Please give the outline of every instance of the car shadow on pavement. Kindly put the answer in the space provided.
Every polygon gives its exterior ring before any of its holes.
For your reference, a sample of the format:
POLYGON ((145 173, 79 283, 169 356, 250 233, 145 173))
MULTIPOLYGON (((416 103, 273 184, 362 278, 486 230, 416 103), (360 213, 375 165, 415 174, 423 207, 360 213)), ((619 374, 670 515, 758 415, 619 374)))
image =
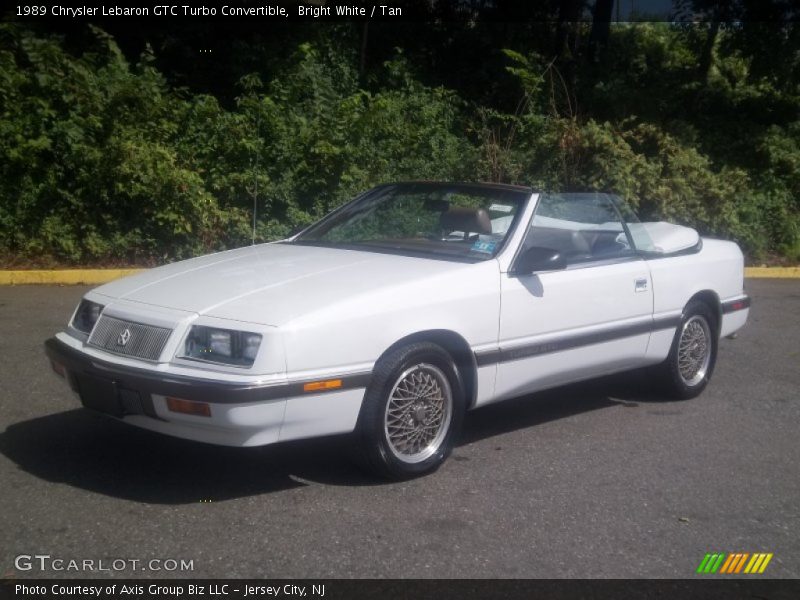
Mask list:
MULTIPOLYGON (((283 443, 259 448, 231 448, 186 441, 138 429, 83 409, 76 409, 13 424, 0 434, 0 452, 25 471, 43 480, 60 483, 106 495, 145 503, 164 504, 198 503, 202 498, 218 502, 230 499, 281 491, 312 484, 343 486, 382 485, 388 483, 365 474, 351 460, 351 442, 346 436, 283 443)), ((635 406, 646 397, 635 380, 607 378, 591 382, 564 387, 477 409, 467 415, 459 446, 577 414, 620 405, 635 406), (636 396, 637 401, 611 399, 636 396)))
POLYGON ((331 449, 341 444, 341 440, 311 440, 305 444, 290 443, 260 448, 229 448, 178 439, 135 428, 83 409, 76 409, 10 425, 0 436, 0 452, 25 471, 39 478, 107 495, 145 503, 166 504, 196 503, 202 500, 218 501, 285 490, 306 485, 292 476, 314 462, 339 474, 343 482, 358 485, 361 479, 368 481, 355 467, 350 465, 344 452, 336 452, 331 449))
POLYGON ((468 413, 461 436, 461 444, 468 444, 498 435, 592 411, 621 405, 630 408, 637 407, 641 403, 662 402, 662 398, 652 391, 652 385, 645 372, 633 371, 555 388, 479 408, 468 413))

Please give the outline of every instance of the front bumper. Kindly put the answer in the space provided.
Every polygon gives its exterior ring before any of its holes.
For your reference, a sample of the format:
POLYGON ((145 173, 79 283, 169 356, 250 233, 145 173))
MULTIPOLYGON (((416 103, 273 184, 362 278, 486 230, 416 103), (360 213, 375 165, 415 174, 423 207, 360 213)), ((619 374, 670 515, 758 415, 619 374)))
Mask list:
POLYGON ((335 391, 309 394, 305 390, 305 381, 262 384, 243 382, 209 380, 127 366, 90 356, 56 338, 45 341, 45 351, 55 371, 64 377, 86 407, 140 427, 183 438, 229 446, 253 446, 269 444, 281 440, 349 432, 354 428, 364 391, 369 380, 369 374, 342 377, 343 385, 335 391), (172 412, 168 407, 167 397, 209 404, 209 414, 204 416, 172 412))

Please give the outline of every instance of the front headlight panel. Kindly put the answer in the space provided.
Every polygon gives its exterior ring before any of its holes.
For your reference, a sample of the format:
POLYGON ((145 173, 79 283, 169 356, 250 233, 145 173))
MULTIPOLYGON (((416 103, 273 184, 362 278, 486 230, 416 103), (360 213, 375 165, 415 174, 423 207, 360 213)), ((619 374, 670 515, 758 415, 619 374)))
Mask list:
POLYGON ((89 335, 100 316, 105 306, 98 303, 83 299, 80 303, 72 319, 71 326, 79 332, 89 335))
POLYGON ((193 325, 184 341, 181 358, 219 364, 243 367, 250 367, 254 364, 262 339, 262 335, 258 333, 227 329, 208 326, 193 325))

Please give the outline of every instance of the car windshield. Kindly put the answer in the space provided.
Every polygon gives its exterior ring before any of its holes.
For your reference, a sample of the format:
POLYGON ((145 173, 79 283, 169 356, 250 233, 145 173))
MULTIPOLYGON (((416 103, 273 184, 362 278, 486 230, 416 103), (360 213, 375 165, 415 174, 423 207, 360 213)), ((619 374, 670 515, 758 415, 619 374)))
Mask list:
POLYGON ((477 261, 490 259, 498 253, 515 225, 524 203, 531 194, 526 190, 498 186, 459 184, 407 183, 382 186, 371 190, 314 225, 295 238, 292 243, 326 246, 424 256, 456 260, 477 261))

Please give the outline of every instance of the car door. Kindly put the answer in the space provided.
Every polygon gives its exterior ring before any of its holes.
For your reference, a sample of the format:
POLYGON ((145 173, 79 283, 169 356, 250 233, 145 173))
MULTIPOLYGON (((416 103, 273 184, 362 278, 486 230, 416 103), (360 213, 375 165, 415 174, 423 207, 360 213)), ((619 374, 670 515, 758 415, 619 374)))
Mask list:
POLYGON ((652 289, 648 267, 636 253, 611 197, 605 194, 549 194, 540 196, 535 212, 518 252, 508 271, 501 274, 501 310, 497 350, 478 356, 478 363, 498 362, 494 400, 496 400, 637 366, 643 363, 651 330, 653 305, 652 289), (558 270, 539 270, 533 273, 514 272, 520 256, 531 247, 555 250, 566 262, 566 267, 558 270))

